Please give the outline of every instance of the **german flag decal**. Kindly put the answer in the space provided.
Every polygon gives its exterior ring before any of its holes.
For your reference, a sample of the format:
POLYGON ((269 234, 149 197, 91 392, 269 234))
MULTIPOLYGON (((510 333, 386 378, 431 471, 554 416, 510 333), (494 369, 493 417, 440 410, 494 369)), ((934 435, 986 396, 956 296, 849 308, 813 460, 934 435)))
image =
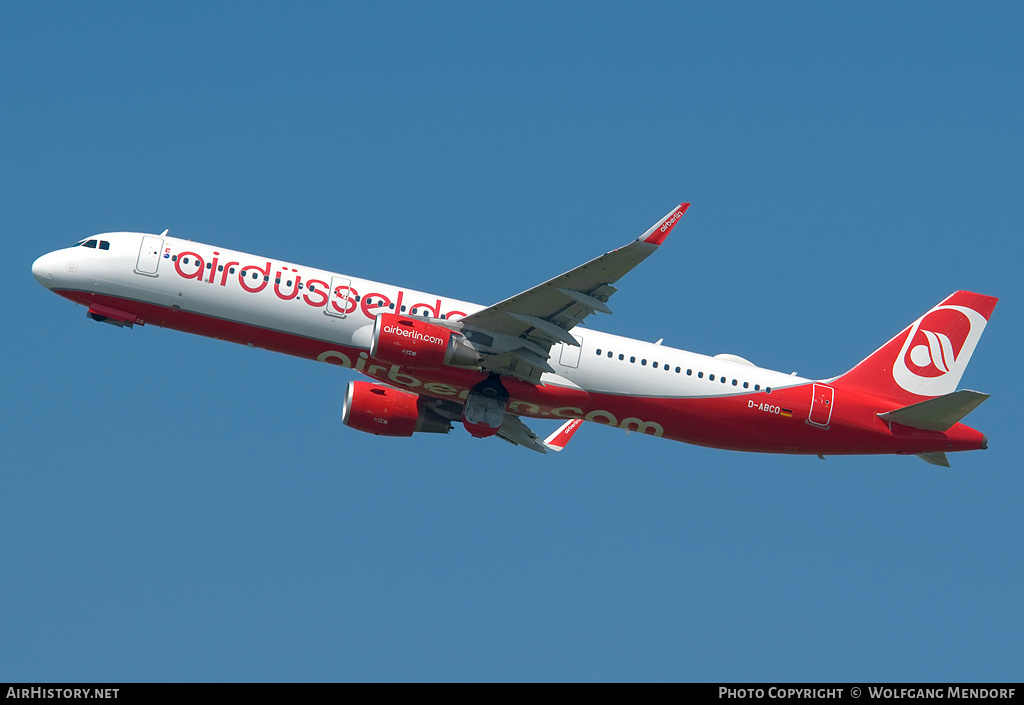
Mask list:
POLYGON ((788 417, 792 417, 793 413, 792 410, 782 408, 780 412, 781 415, 788 418, 788 417))

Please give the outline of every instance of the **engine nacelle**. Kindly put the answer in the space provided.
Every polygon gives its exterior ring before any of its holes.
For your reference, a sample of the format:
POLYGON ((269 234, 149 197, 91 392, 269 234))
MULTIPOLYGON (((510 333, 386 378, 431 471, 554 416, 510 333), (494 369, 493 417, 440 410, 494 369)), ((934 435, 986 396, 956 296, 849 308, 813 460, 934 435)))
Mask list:
POLYGON ((379 360, 407 367, 434 368, 444 366, 478 366, 481 360, 480 355, 464 341, 462 336, 443 327, 413 317, 390 313, 376 316, 371 340, 370 355, 379 360))
POLYGON ((343 406, 342 420, 345 425, 364 432, 385 436, 411 436, 414 432, 447 433, 452 427, 449 421, 426 407, 417 394, 363 381, 349 382, 343 406))

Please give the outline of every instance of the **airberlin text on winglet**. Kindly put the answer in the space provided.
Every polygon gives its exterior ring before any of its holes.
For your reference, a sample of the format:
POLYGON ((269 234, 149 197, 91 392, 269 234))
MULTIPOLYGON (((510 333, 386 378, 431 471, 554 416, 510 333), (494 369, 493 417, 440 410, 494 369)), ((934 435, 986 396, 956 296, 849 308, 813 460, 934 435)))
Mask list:
POLYGON ((689 207, 689 203, 681 204, 661 222, 640 239, 649 244, 657 246, 663 244, 669 233, 675 225, 682 217, 689 207))

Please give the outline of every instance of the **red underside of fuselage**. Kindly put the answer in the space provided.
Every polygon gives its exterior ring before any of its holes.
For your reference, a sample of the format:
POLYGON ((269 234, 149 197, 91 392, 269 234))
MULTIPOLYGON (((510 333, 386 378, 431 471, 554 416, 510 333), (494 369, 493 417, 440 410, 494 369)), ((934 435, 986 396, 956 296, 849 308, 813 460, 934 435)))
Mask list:
MULTIPOLYGON (((926 431, 885 423, 876 413, 892 410, 885 402, 860 390, 836 386, 831 416, 826 427, 809 422, 812 389, 810 384, 764 392, 691 398, 641 397, 585 391, 551 385, 534 385, 511 378, 501 379, 511 396, 510 411, 524 417, 559 419, 582 418, 602 424, 708 447, 759 452, 806 454, 858 454, 947 452, 985 448, 985 437, 974 429, 959 423, 945 432, 926 431)), ((419 369, 403 368, 369 358, 366 351, 311 338, 181 310, 89 292, 57 291, 63 297, 86 306, 99 304, 132 314, 144 323, 352 368, 381 382, 421 394, 460 401, 472 386, 486 377, 485 373, 453 368, 419 369)))

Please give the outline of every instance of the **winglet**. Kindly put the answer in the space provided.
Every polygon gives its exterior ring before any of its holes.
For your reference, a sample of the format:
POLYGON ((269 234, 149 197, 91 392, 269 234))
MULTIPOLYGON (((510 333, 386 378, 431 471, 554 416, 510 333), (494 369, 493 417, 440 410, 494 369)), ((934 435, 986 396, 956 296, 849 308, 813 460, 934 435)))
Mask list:
POLYGON ((674 226, 679 221, 690 205, 690 203, 682 203, 665 216, 640 237, 639 241, 646 242, 656 246, 662 244, 674 226))
POLYGON ((564 424, 556 431, 544 441, 544 445, 549 449, 557 452, 563 450, 579 427, 582 423, 582 419, 571 419, 564 424))

